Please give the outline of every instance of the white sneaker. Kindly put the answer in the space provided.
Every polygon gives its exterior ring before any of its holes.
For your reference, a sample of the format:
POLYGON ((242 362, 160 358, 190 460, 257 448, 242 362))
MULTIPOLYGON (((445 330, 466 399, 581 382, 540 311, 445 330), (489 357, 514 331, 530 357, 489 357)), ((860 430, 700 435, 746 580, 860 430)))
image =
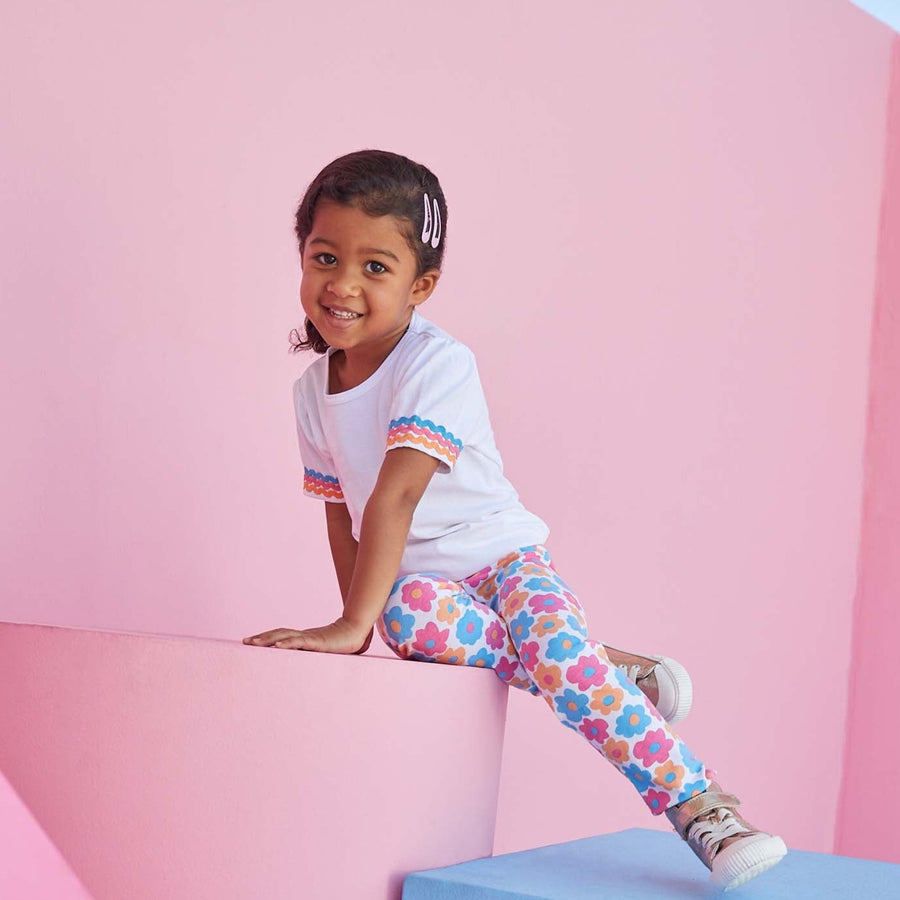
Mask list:
POLYGON ((686 668, 673 659, 666 657, 642 655, 620 650, 604 645, 612 663, 642 691, 667 722, 674 723, 683 720, 688 714, 692 706, 693 692, 691 680, 686 668))
POLYGON ((708 790, 666 811, 667 816, 677 832, 688 844, 701 861, 710 869, 712 884, 724 891, 738 887, 777 864, 788 851, 782 838, 755 829, 735 809, 740 803, 737 797, 722 792, 719 785, 712 781, 708 790))

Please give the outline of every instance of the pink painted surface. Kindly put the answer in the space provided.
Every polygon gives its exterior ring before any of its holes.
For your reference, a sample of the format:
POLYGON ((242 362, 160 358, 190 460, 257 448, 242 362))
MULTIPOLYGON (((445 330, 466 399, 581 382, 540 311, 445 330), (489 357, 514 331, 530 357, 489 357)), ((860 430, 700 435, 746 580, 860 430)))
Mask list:
POLYGON ((405 873, 491 855, 507 690, 491 672, 372 658, 323 655, 249 647, 233 642, 111 633, 0 623, 0 767, 96 900, 271 898, 398 900, 405 873))
MULTIPOLYGON (((460 2, 452 9, 405 0, 384 0, 377 15, 359 0, 306 10, 296 3, 159 3, 133 9, 105 0, 75 7, 11 1, 0 12, 0 49, 17 87, 0 95, 0 119, 16 124, 0 143, 0 170, 8 174, 0 217, 0 325, 5 333, 0 418, 12 439, 0 444, 0 618, 237 640, 271 626, 328 622, 339 605, 319 505, 301 498, 290 386, 304 362, 286 354, 288 329, 300 321, 291 212, 307 181, 324 162, 353 147, 385 146, 424 160, 440 174, 450 201, 447 274, 424 311, 475 349, 507 469, 526 503, 549 522, 556 563, 584 603, 595 638, 680 657, 696 678, 696 708, 680 731, 746 802, 747 814, 803 849, 832 849, 846 706, 852 600, 855 588, 875 252, 881 187, 890 31, 844 0, 760 0, 749 5, 687 0, 646 5, 575 0, 560 17, 539 4, 460 2)), ((631 788, 532 697, 512 695, 495 848, 506 851, 652 822, 631 788), (534 759, 554 760, 557 781, 537 798, 532 791, 534 759)))
POLYGON ((894 38, 884 190, 878 256, 878 277, 872 339, 871 376, 864 512, 854 627, 853 661, 842 799, 837 826, 837 853, 900 863, 900 830, 894 821, 900 805, 900 784, 895 765, 896 749, 900 742, 900 725, 896 715, 897 687, 900 683, 900 621, 897 602, 900 597, 900 38, 894 38))
POLYGON ((90 896, 51 841, 0 771, 0 895, 6 900, 91 900, 90 896))

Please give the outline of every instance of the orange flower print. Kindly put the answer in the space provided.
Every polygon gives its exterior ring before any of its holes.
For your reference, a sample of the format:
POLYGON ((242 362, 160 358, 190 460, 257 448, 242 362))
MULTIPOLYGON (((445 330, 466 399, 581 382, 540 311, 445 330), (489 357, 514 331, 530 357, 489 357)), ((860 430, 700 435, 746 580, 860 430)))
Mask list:
POLYGON ((462 613, 454 597, 442 595, 438 600, 438 610, 436 614, 438 620, 446 623, 451 624, 457 620, 462 613))
POLYGON ((477 590, 478 595, 489 604, 494 593, 494 579, 490 579, 479 586, 477 590))
POLYGON ((684 767, 675 765, 670 759, 663 764, 658 766, 654 770, 653 781, 666 790, 675 790, 680 788, 682 783, 685 771, 684 767))
POLYGON ((537 635, 554 633, 560 629, 564 625, 563 621, 556 613, 539 616, 536 623, 533 627, 533 632, 537 635))
POLYGON ((591 709, 598 710, 604 715, 614 711, 620 709, 624 695, 624 691, 611 685, 604 683, 600 688, 593 691, 591 695, 592 699, 590 705, 591 709))
POLYGON ((551 665, 538 664, 532 676, 535 683, 544 691, 557 692, 562 686, 562 674, 559 666, 551 665))
POLYGON ((509 618, 516 612, 523 607, 524 603, 528 600, 531 595, 528 591, 524 591, 514 590, 503 600, 504 617, 509 618))
POLYGON ((442 663, 453 664, 465 664, 466 658, 466 651, 461 647, 448 647, 445 651, 437 656, 437 660, 442 663))
POLYGON ((623 764, 628 762, 630 758, 629 749, 627 741, 617 741, 610 737, 602 746, 602 751, 605 757, 611 761, 618 764, 623 764))

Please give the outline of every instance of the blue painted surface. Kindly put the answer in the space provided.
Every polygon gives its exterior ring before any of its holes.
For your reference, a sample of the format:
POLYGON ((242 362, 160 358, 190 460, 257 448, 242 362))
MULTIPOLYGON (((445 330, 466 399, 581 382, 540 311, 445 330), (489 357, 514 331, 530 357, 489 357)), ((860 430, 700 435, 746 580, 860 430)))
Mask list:
POLYGON ((794 900, 813 897, 817 900, 898 900, 900 896, 900 865, 803 851, 790 851, 779 865, 725 896, 710 885, 708 871, 675 834, 634 828, 625 831, 493 857, 408 875, 404 885, 402 900, 669 900, 673 898, 707 898, 728 896, 740 900, 794 900))
POLYGON ((865 10, 884 23, 890 26, 895 30, 900 31, 900 0, 849 0, 855 5, 865 10))

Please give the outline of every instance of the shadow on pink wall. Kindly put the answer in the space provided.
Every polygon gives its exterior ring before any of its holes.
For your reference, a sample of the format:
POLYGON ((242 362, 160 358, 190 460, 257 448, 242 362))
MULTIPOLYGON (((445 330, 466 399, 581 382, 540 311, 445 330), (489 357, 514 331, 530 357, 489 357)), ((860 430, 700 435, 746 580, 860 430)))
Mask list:
POLYGON ((878 271, 872 339, 864 498, 859 560, 859 577, 855 608, 852 662, 843 784, 836 829, 836 852, 900 863, 900 830, 894 819, 900 807, 900 780, 896 763, 900 737, 897 690, 900 685, 900 438, 900 38, 895 38, 893 47, 883 199, 878 248, 878 271))
POLYGON ((0 771, 0 895, 8 900, 91 900, 90 896, 55 845, 0 771))

